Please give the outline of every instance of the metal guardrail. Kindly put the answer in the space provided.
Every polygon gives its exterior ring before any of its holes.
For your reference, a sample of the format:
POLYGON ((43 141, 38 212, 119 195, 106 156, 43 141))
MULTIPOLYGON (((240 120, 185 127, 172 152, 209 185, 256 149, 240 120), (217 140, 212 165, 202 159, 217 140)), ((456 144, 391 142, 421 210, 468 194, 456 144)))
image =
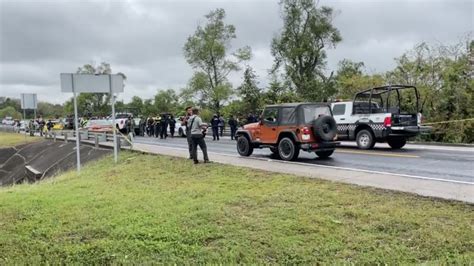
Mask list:
MULTIPOLYGON (((101 143, 108 142, 113 142, 113 133, 103 133, 91 132, 87 130, 79 130, 79 137, 80 141, 94 141, 95 147, 99 147, 101 143)), ((67 139, 71 137, 73 138, 77 136, 74 130, 53 130, 45 133, 45 138, 49 138, 55 141, 60 137, 66 142, 69 140, 67 139)), ((132 146, 132 142, 128 138, 127 136, 121 134, 117 134, 117 144, 119 149, 123 146, 132 146)))

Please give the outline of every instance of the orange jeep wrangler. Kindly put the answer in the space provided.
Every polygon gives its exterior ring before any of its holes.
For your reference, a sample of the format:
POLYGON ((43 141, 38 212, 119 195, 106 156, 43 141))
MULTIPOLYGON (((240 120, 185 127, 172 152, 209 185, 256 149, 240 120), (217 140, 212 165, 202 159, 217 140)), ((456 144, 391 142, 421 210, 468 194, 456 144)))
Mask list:
POLYGON ((250 156, 253 152, 254 148, 269 148, 277 156, 282 159, 287 161, 294 160, 298 157, 300 150, 311 152, 315 152, 318 157, 323 158, 327 158, 332 155, 338 143, 336 140, 337 127, 329 105, 325 103, 293 103, 289 104, 271 105, 265 107, 259 122, 246 125, 236 132, 237 146, 238 153, 242 156, 250 156))

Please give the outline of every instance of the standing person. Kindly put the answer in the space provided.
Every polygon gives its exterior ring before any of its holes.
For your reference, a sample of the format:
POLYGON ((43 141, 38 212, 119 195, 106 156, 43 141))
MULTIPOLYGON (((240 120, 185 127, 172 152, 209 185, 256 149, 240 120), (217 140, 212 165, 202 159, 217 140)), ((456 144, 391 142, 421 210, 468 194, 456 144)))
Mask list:
POLYGON ((229 119, 228 123, 231 131, 231 140, 235 140, 234 139, 237 129, 238 125, 238 121, 235 119, 234 118, 233 114, 229 119))
POLYGON ((219 142, 219 134, 218 129, 219 123, 219 119, 217 115, 218 114, 214 114, 213 118, 211 120, 211 124, 213 135, 213 141, 215 141, 217 139, 219 142))
POLYGON ((219 121, 218 125, 219 129, 220 137, 224 136, 223 135, 223 133, 225 125, 225 121, 223 117, 219 115, 218 114, 219 121))
POLYGON ((148 117, 147 122, 147 133, 149 137, 152 137, 154 134, 154 126, 153 124, 154 122, 152 117, 148 117))
POLYGON ((167 114, 163 114, 161 117, 160 126, 161 130, 160 135, 160 139, 166 139, 168 135, 167 133, 168 121, 168 116, 167 114))
POLYGON ((188 123, 187 123, 192 115, 192 111, 193 107, 192 106, 188 106, 185 110, 186 110, 186 115, 182 121, 182 124, 184 124, 186 128, 186 134, 188 145, 189 155, 189 159, 193 159, 192 150, 192 142, 191 133, 191 129, 188 125, 188 123))
POLYGON ((155 117, 154 122, 154 126, 155 138, 158 138, 159 134, 160 136, 161 130, 161 117, 157 116, 159 117, 155 117))
POLYGON ((204 163, 208 163, 209 160, 207 152, 207 148, 204 137, 205 132, 207 128, 207 124, 203 123, 201 118, 199 115, 199 108, 193 108, 192 111, 193 116, 191 116, 187 123, 189 128, 191 128, 192 148, 192 157, 194 161, 194 164, 198 164, 197 147, 199 146, 202 151, 204 158, 204 163))
POLYGON ((174 138, 176 123, 176 121, 173 115, 171 115, 169 121, 170 132, 171 138, 174 138))
POLYGON ((35 126, 34 122, 35 121, 31 120, 29 122, 29 130, 30 136, 34 136, 35 126))
POLYGON ((48 133, 49 132, 50 132, 53 126, 53 124, 51 120, 49 119, 46 125, 48 133))

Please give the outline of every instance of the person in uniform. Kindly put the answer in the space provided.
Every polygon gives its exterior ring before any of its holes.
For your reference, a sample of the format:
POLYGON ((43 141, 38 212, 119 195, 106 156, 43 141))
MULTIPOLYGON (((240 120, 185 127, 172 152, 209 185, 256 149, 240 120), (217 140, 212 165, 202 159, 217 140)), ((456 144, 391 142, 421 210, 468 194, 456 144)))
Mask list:
POLYGON ((215 141, 217 139, 219 142, 219 131, 218 133, 219 126, 219 122, 220 122, 218 117, 217 114, 214 114, 213 118, 212 118, 210 123, 212 128, 213 137, 213 141, 215 141))
POLYGON ((176 123, 176 121, 173 115, 171 115, 169 121, 170 132, 171 138, 174 138, 176 123))
POLYGON ((161 121, 160 126, 161 130, 160 135, 160 139, 166 139, 168 135, 167 133, 168 123, 168 116, 167 114, 163 114, 161 117, 161 121))
POLYGON ((236 121, 233 115, 229 118, 229 119, 228 123, 231 131, 231 140, 235 140, 234 139, 238 126, 238 124, 237 119, 236 121))

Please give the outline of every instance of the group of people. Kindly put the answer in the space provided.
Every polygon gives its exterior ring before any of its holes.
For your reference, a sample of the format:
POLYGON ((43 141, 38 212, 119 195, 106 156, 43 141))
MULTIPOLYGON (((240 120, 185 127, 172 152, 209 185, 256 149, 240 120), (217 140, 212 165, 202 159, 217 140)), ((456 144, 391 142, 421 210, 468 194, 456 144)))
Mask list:
POLYGON ((160 139, 165 139, 169 136, 168 133, 168 126, 169 128, 169 133, 173 139, 175 134, 176 120, 173 115, 165 114, 160 115, 162 116, 154 117, 149 117, 144 120, 140 120, 140 128, 143 128, 143 135, 146 131, 147 136, 152 137, 160 137, 160 139))
MULTIPOLYGON (((225 121, 223 117, 219 114, 215 114, 211 120, 210 123, 212 129, 213 137, 213 141, 219 141, 223 134, 225 126, 225 121)), ((231 139, 233 140, 238 127, 239 127, 239 120, 231 116, 228 121, 228 124, 230 128, 231 134, 231 139)))

